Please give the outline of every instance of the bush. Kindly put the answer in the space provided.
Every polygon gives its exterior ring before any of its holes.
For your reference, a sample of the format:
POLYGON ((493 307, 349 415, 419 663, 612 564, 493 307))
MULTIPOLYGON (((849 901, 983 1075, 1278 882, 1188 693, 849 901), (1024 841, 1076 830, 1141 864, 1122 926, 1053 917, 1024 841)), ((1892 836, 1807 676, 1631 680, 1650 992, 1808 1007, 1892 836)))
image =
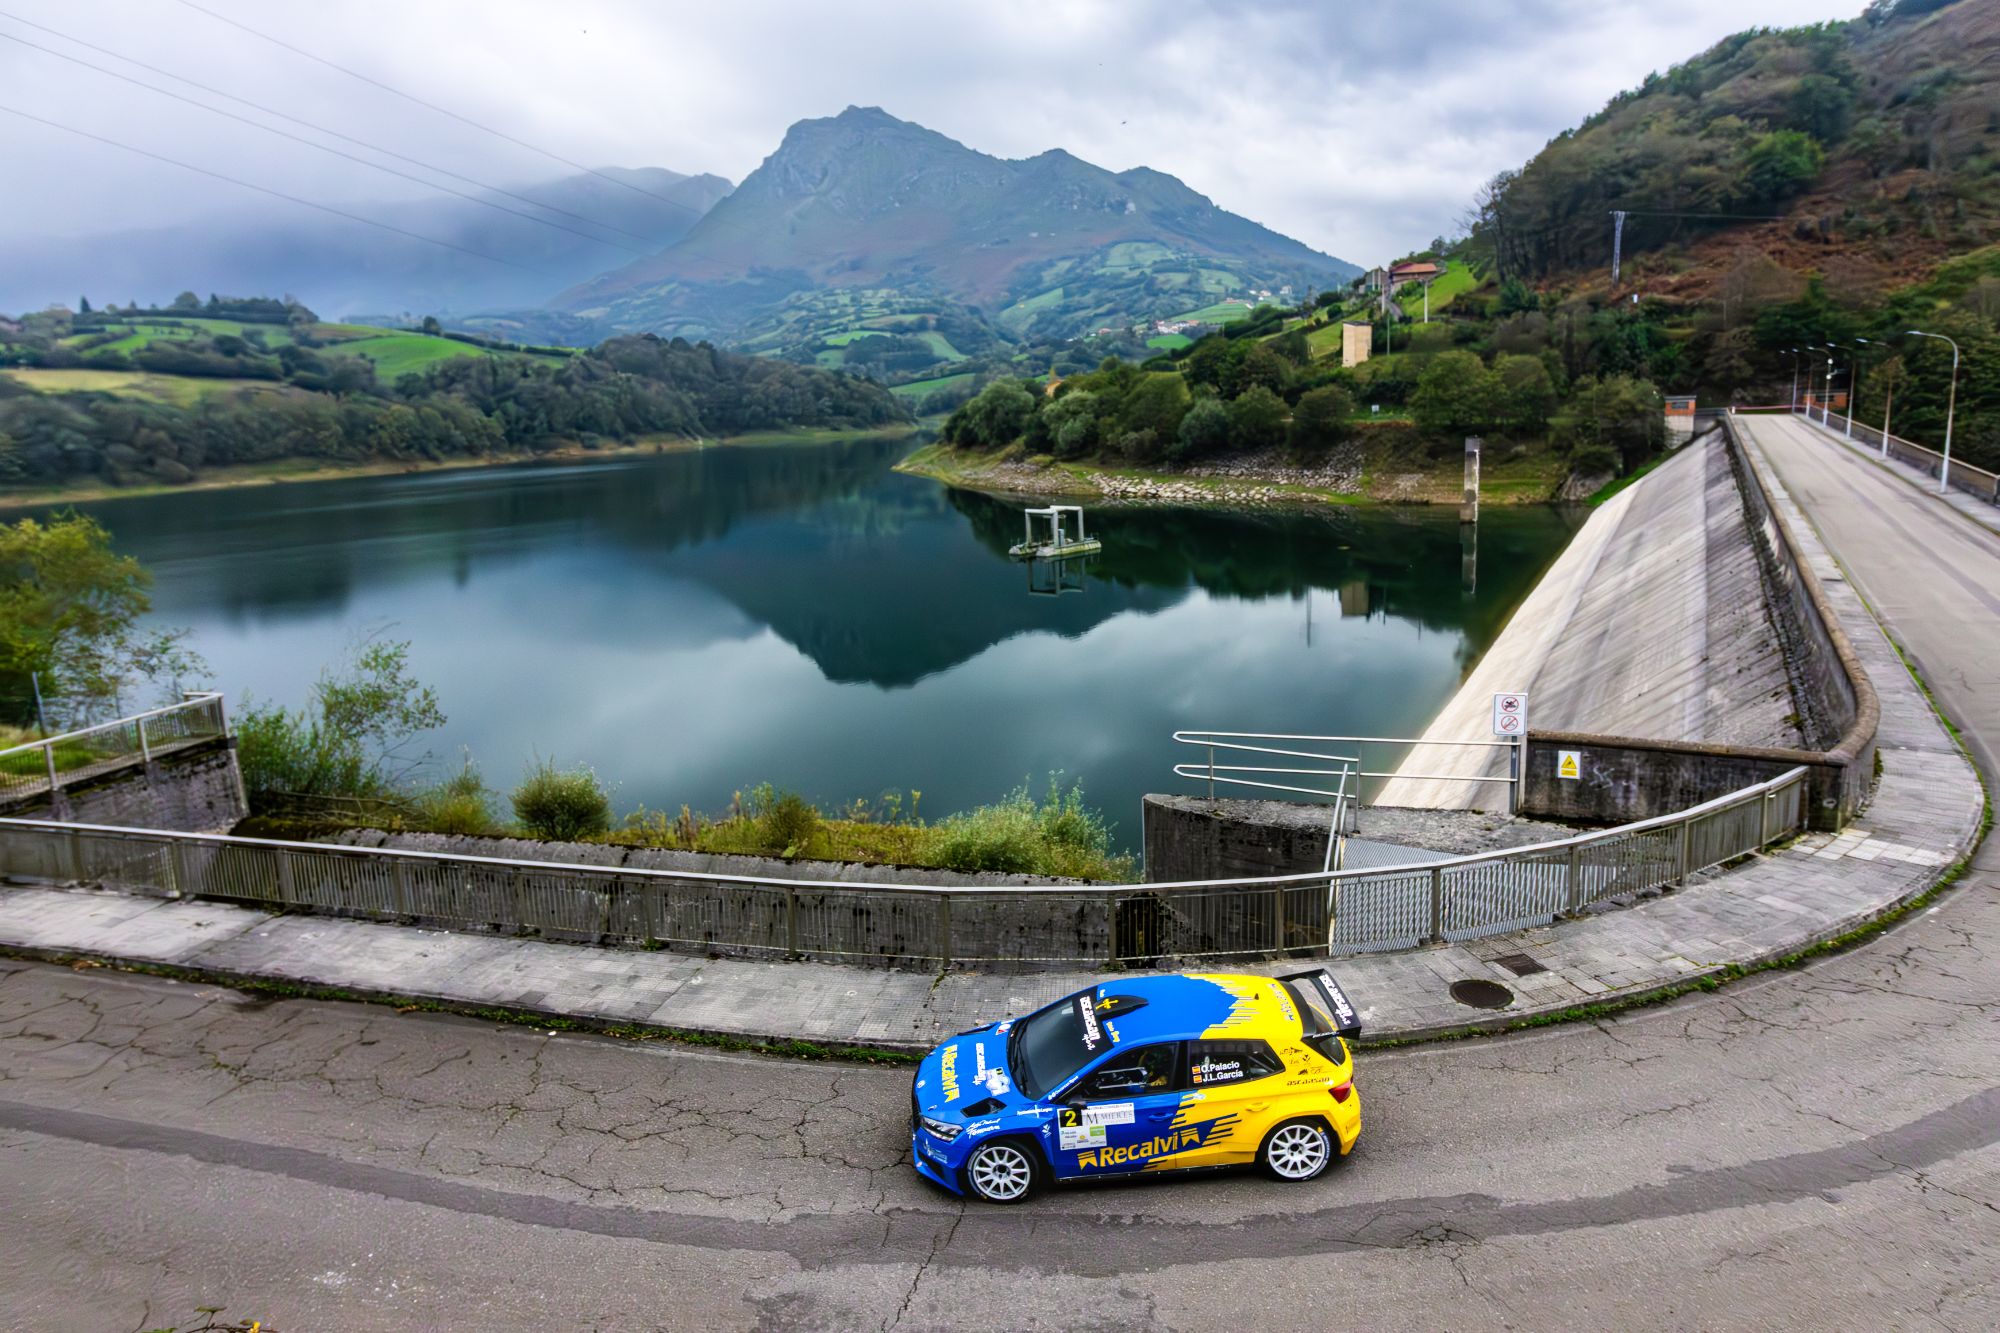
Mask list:
POLYGON ((1210 397, 1195 403, 1183 419, 1175 439, 1167 448, 1167 457, 1176 463, 1189 462, 1224 451, 1229 445, 1232 435, 1230 410, 1222 403, 1210 397))
POLYGON ((1595 444, 1579 447, 1572 456, 1571 466, 1572 474, 1581 477, 1616 476, 1620 471, 1620 456, 1617 450, 1605 445, 1595 444))
POLYGON ((796 792, 776 790, 768 783, 752 791, 751 808, 767 845, 780 856, 793 857, 803 854, 820 830, 821 816, 817 808, 796 792))
POLYGON ((399 770, 405 748, 417 734, 445 724, 433 690, 412 678, 407 671, 407 642, 385 641, 366 644, 341 670, 322 673, 309 705, 296 711, 247 701, 238 721, 238 755, 245 788, 253 806, 267 793, 383 797, 398 786, 414 760, 399 770))
POLYGON ((534 764, 525 780, 515 790, 510 801, 517 820, 530 835, 549 840, 570 841, 607 832, 611 822, 610 800, 594 771, 585 766, 570 770, 558 770, 551 759, 534 764))
POLYGON ((984 872, 1106 879, 1128 878, 1132 869, 1129 857, 1112 855, 1109 828, 1099 814, 1085 805, 1080 782, 1064 792, 1056 775, 1051 775, 1047 794, 1038 805, 1025 782, 997 803, 952 816, 935 827, 932 857, 936 865, 966 873, 984 872))
POLYGON ((459 772, 441 783, 419 793, 415 801, 415 821, 431 833, 459 835, 479 835, 491 832, 498 822, 493 805, 493 794, 486 787, 477 769, 468 757, 459 772))

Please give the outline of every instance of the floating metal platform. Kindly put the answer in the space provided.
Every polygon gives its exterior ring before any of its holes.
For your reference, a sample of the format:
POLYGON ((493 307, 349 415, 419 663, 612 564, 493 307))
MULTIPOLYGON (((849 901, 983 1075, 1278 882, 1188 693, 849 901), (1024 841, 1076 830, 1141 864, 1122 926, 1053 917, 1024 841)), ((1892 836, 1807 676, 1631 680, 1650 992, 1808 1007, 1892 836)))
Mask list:
POLYGON ((1085 532, 1082 507, 1078 506, 1051 506, 1024 511, 1024 541, 1010 548, 1009 555, 1020 560, 1059 559, 1098 553, 1102 550, 1102 543, 1085 532), (1047 520, 1047 536, 1038 536, 1035 521, 1039 518, 1047 520), (1069 528, 1072 515, 1074 519, 1074 532, 1069 528))

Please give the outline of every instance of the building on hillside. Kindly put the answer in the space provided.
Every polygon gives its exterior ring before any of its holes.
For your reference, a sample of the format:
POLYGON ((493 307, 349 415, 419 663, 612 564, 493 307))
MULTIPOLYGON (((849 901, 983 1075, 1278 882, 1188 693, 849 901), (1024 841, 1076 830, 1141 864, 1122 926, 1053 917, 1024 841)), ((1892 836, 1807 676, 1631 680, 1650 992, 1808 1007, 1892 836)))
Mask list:
POLYGON ((1411 282, 1430 282, 1442 276, 1443 271, 1437 264, 1428 262, 1410 262, 1396 265, 1389 272, 1389 289, 1392 293, 1401 287, 1411 282))
POLYGON ((1669 448, 1676 448, 1690 440, 1694 433, 1697 399, 1692 395, 1664 397, 1664 413, 1669 439, 1669 448))
POLYGON ((1342 365, 1349 367, 1357 366, 1368 360, 1372 354, 1373 326, 1368 322, 1351 321, 1342 324, 1342 365))
POLYGON ((1363 278, 1363 289, 1368 292, 1378 292, 1384 289, 1388 280, 1388 271, 1380 266, 1367 271, 1363 278))

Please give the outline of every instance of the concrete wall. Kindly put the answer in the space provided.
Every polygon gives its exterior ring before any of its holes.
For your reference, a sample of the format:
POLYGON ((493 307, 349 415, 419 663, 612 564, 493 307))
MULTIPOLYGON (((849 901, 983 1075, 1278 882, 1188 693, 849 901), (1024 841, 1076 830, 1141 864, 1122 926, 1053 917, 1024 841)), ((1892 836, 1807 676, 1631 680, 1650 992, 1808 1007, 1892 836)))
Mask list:
POLYGON ((233 739, 219 738, 176 750, 147 764, 136 760, 127 768, 58 790, 52 799, 46 794, 0 807, 0 818, 51 818, 75 823, 202 832, 225 832, 247 816, 247 807, 233 739))
POLYGON ((1879 708, 1874 689, 1814 574, 1796 555, 1796 545, 1785 518, 1773 508, 1756 465, 1726 418, 1722 420, 1724 443, 1744 509, 1747 529, 1799 712, 1802 747, 1774 747, 1649 740, 1571 731, 1531 730, 1521 808, 1528 815, 1601 823, 1618 823, 1670 813, 1803 765, 1809 769, 1808 817, 1815 828, 1839 827, 1862 806, 1873 783, 1879 708), (1557 771, 1564 750, 1579 752, 1579 778, 1564 780, 1557 771))

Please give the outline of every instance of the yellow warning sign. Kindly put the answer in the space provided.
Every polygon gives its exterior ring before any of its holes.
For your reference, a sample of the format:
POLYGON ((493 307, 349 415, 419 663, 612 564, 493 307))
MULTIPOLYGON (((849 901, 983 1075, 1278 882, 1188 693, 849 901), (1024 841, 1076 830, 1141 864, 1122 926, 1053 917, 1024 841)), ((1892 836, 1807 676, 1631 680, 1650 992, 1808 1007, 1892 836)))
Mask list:
POLYGON ((1559 751, 1558 777, 1563 780, 1580 780, 1580 752, 1567 750, 1559 751))

